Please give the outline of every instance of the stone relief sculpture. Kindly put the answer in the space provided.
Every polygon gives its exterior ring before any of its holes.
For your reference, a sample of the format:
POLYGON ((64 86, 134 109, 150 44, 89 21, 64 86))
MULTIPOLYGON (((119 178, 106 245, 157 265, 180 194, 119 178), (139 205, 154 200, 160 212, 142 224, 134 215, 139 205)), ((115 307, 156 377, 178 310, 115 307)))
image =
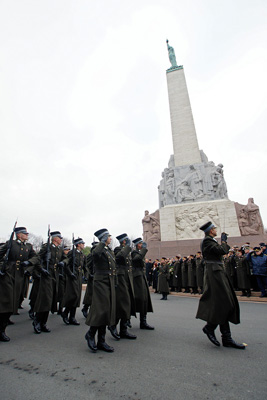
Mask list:
POLYGON ((254 202, 254 198, 248 198, 248 205, 243 205, 236 202, 235 201, 235 205, 240 232, 242 236, 264 234, 264 229, 262 221, 260 214, 259 208, 254 202))
POLYGON ((143 240, 146 242, 153 240, 160 240, 160 229, 159 214, 159 210, 158 210, 151 214, 150 215, 148 210, 146 210, 145 213, 143 220, 142 218, 143 230, 143 240))
POLYGON ((199 229, 200 226, 207 222, 207 216, 220 230, 220 223, 217 208, 215 205, 199 206, 190 207, 190 213, 186 208, 182 211, 178 210, 177 209, 175 217, 176 237, 177 240, 187 238, 197 239, 202 237, 201 231, 199 229))
POLYGON ((198 164, 175 167, 173 161, 173 155, 171 155, 169 163, 169 167, 164 170, 162 174, 162 178, 158 187, 159 195, 159 208, 163 207, 167 205, 173 204, 188 203, 221 199, 227 199, 228 197, 226 183, 224 177, 222 164, 215 165, 213 161, 208 161, 207 156, 203 157, 203 162, 198 164))

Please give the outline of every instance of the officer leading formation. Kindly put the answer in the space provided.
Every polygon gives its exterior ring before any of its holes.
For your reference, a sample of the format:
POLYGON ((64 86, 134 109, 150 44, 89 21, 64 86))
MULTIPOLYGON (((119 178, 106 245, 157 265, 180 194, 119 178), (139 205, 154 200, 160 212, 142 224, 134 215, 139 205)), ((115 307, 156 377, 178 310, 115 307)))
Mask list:
POLYGON ((76 310, 80 305, 82 289, 82 274, 89 283, 84 298, 84 305, 82 311, 89 329, 85 336, 89 348, 94 352, 101 350, 108 352, 113 352, 114 348, 108 345, 105 339, 107 326, 113 336, 118 340, 123 339, 134 340, 138 338, 127 330, 131 325, 131 316, 136 316, 136 312, 140 312, 140 329, 153 330, 154 328, 147 323, 147 313, 153 311, 148 285, 146 278, 144 257, 147 251, 146 244, 140 237, 133 241, 134 249, 132 250, 130 239, 126 233, 118 236, 120 245, 112 251, 110 247, 111 237, 107 229, 101 229, 94 233, 99 241, 92 244, 91 252, 87 257, 82 253, 85 243, 82 238, 73 239, 73 245, 72 250, 62 242, 63 238, 60 231, 48 232, 48 239, 37 254, 30 243, 26 243, 28 238, 28 233, 25 227, 19 227, 15 225, 9 240, 0 246, 0 341, 7 342, 11 340, 6 334, 6 326, 11 323, 10 316, 17 313, 25 290, 25 279, 32 275, 33 283, 30 295, 30 305, 29 316, 33 321, 33 330, 37 334, 52 332, 47 325, 49 312, 54 313, 58 311, 66 325, 79 325, 75 317, 76 310), (120 330, 116 331, 118 323, 120 330))

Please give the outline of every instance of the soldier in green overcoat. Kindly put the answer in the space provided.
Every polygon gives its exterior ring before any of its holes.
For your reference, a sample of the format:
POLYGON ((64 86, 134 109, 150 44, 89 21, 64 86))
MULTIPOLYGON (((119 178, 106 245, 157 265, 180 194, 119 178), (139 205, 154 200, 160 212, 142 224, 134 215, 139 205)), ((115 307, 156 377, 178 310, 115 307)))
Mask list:
POLYGON ((188 259, 188 285, 190 289, 191 287, 191 293, 194 294, 198 293, 197 291, 196 272, 196 262, 195 257, 194 255, 190 255, 188 259))
POLYGON ((70 325, 81 325, 75 318, 76 310, 80 305, 82 288, 82 272, 86 265, 86 256, 81 252, 84 248, 85 243, 82 238, 78 238, 73 241, 73 249, 68 254, 68 262, 65 267, 66 283, 64 295, 62 303, 65 308, 61 315, 65 324, 70 325))
POLYGON ((58 269, 64 268, 64 263, 67 263, 67 258, 61 246, 63 238, 58 230, 50 233, 52 243, 45 243, 38 254, 39 262, 35 267, 36 272, 40 276, 38 292, 35 301, 33 310, 35 314, 33 325, 35 333, 39 334, 42 332, 50 332, 50 329, 46 325, 50 311, 55 313, 57 310, 57 302, 58 282, 59 278, 58 269))
POLYGON ((227 244, 227 235, 222 233, 222 243, 220 246, 215 238, 217 234, 216 228, 212 222, 208 222, 199 228, 206 233, 201 245, 203 257, 205 261, 204 292, 200 299, 196 317, 207 322, 203 330, 211 342, 217 346, 221 346, 215 335, 215 330, 219 324, 222 335, 222 344, 226 347, 232 347, 240 349, 244 349, 245 345, 236 343, 232 338, 229 323, 240 324, 240 318, 239 305, 235 293, 228 277, 224 270, 223 265, 222 256, 228 253, 229 247, 227 244))
POLYGON ((242 291, 242 296, 246 296, 250 298, 251 294, 250 271, 249 264, 246 256, 243 255, 243 250, 242 248, 237 250, 235 255, 233 256, 232 261, 236 268, 237 282, 238 289, 242 291))
POLYGON ((166 259, 165 257, 162 257, 159 267, 158 284, 158 293, 159 291, 162 295, 162 298, 159 300, 167 300, 167 296, 170 292, 169 287, 169 281, 170 277, 169 264, 167 264, 166 259))
POLYGON ((111 242, 111 236, 107 229, 101 229, 93 234, 99 239, 100 243, 95 248, 92 253, 95 273, 94 274, 92 303, 85 323, 91 327, 86 334, 85 338, 90 349, 95 353, 98 349, 108 352, 113 352, 114 348, 110 346, 105 342, 106 326, 110 326, 115 325, 116 319, 116 297, 115 290, 116 266, 115 255, 109 246, 111 242), (96 346, 95 339, 95 335, 98 330, 98 341, 96 346))
POLYGON ((114 326, 110 326, 109 329, 113 337, 117 339, 123 338, 130 339, 136 339, 136 335, 129 333, 127 329, 127 321, 129 321, 135 306, 133 283, 131 271, 132 267, 131 254, 130 240, 127 234, 125 233, 116 237, 121 244, 113 250, 116 258, 117 270, 116 268, 118 283, 116 287, 116 325, 114 326), (120 320, 120 333, 118 334, 116 327, 120 320))
POLYGON ((30 275, 34 265, 37 261, 37 256, 31 244, 27 243, 28 235, 27 229, 24 227, 18 227, 13 230, 12 237, 14 232, 16 235, 16 240, 11 239, 0 247, 0 325, 0 341, 6 342, 11 339, 5 334, 5 330, 8 324, 9 319, 11 315, 17 313, 24 280, 24 275, 30 275), (3 263, 3 260, 7 252, 8 250, 8 257, 7 261, 3 263))
POLYGON ((144 257, 147 252, 147 243, 143 242, 141 238, 136 238, 138 239, 133 240, 133 244, 137 247, 131 252, 133 271, 133 277, 136 309, 136 312, 140 312, 140 329, 154 330, 154 328, 147 323, 147 312, 153 312, 153 309, 149 289, 146 277, 144 257))
MULTIPOLYGON (((66 275, 64 267, 61 268, 57 270, 58 276, 58 289, 57 298, 58 306, 58 310, 57 314, 60 315, 62 314, 63 308, 63 300, 65 292, 66 284, 66 275)), ((70 246, 65 245, 63 249, 65 255, 68 256, 69 252, 71 248, 70 246)))

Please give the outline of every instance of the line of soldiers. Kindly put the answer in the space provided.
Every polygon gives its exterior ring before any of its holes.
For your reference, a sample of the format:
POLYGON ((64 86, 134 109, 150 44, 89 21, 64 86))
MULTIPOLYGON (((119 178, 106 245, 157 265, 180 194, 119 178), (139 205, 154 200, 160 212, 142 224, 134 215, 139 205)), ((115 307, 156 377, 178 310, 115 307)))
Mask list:
MULTIPOLYGON (((165 257, 152 263, 151 260, 146 259, 146 269, 148 282, 152 285, 156 292, 164 293, 163 300, 167 299, 166 293, 172 291, 181 292, 195 294, 203 294, 205 262, 200 251, 195 254, 187 257, 176 256, 175 260, 165 257), (162 281, 167 280, 168 286, 164 283, 162 289, 162 281)), ((229 252, 223 256, 224 269, 234 289, 242 291, 241 296, 251 297, 251 288, 255 291, 260 289, 261 293, 260 297, 267 297, 267 283, 265 282, 267 278, 267 247, 265 243, 261 243, 252 249, 247 242, 240 249, 238 245, 230 248, 229 252), (252 266, 257 263, 257 267, 252 266)))
POLYGON ((136 336, 128 332, 127 327, 131 327, 130 318, 136 316, 136 312, 140 312, 140 329, 154 330, 146 321, 147 312, 153 312, 148 286, 144 270, 144 258, 147 251, 146 244, 139 238, 133 240, 136 249, 132 250, 127 234, 123 234, 117 237, 120 244, 113 252, 109 246, 111 241, 111 236, 105 228, 94 233, 100 242, 94 242, 88 258, 83 253, 85 243, 82 238, 73 239, 73 248, 62 246, 62 237, 60 231, 48 232, 48 239, 37 255, 30 243, 27 243, 28 233, 26 227, 19 227, 15 225, 9 241, 0 246, 0 341, 6 342, 10 340, 5 331, 12 314, 17 314, 22 299, 26 281, 32 276, 33 282, 30 298, 30 308, 29 315, 33 320, 34 333, 50 332, 47 323, 49 312, 60 314, 65 324, 70 325, 79 325, 75 317, 76 309, 80 306, 83 274, 87 275, 88 283, 84 299, 83 313, 90 328, 86 335, 88 346, 94 352, 100 349, 110 352, 115 350, 105 342, 106 326, 117 340, 121 338, 136 339, 136 336), (98 342, 95 344, 95 335, 98 331, 98 342), (120 334, 117 330, 117 326, 120 321, 120 334))

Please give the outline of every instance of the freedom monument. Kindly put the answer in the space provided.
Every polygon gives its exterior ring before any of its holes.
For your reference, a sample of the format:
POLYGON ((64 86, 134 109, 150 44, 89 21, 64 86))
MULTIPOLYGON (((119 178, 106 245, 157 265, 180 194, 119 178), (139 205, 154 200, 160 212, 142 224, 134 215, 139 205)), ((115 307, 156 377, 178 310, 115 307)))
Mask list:
POLYGON ((171 123, 173 147, 173 153, 170 157, 168 167, 164 169, 158 188, 159 204, 159 209, 151 214, 147 210, 142 220, 144 241, 149 242, 149 257, 154 258, 165 256, 173 256, 184 251, 186 255, 198 250, 203 234, 198 228, 208 221, 212 221, 217 227, 218 236, 225 232, 234 240, 234 244, 243 244, 247 241, 258 243, 265 240, 263 224, 258 207, 250 197, 247 205, 242 205, 229 199, 223 171, 223 164, 216 165, 213 161, 209 161, 207 156, 199 147, 191 108, 183 66, 177 64, 174 50, 167 41, 167 46, 171 67, 166 71, 171 123), (250 236, 257 236, 252 241, 250 236))

